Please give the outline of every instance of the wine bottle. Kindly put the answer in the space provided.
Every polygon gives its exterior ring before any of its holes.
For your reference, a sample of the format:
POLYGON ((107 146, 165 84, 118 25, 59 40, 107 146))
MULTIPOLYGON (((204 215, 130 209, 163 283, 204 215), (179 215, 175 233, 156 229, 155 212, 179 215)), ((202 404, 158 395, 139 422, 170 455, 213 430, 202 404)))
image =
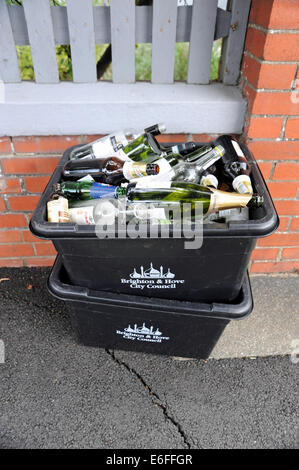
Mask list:
POLYGON ((179 202, 183 210, 182 203, 187 203, 191 204, 192 215, 194 215, 195 207, 196 203, 201 203, 203 215, 225 209, 249 206, 258 207, 263 204, 263 197, 258 195, 246 194, 242 194, 220 191, 213 188, 190 183, 173 181, 161 181, 159 180, 156 187, 149 188, 145 188, 139 185, 139 182, 135 183, 130 183, 127 187, 127 198, 131 201, 156 202, 154 201, 167 202, 179 202))
POLYGON ((117 156, 122 158, 126 158, 126 154, 132 151, 142 144, 145 138, 146 141, 145 134, 157 135, 165 131, 166 129, 164 124, 156 124, 145 129, 143 133, 139 133, 133 130, 125 130, 110 134, 102 138, 88 144, 81 146, 72 153, 72 158, 76 159, 78 158, 82 159, 99 158, 110 156, 117 156))
MULTIPOLYGON (((183 181, 193 183, 199 183, 201 177, 207 169, 214 165, 214 163, 222 157, 225 151, 222 146, 216 147, 206 146, 182 157, 181 155, 174 153, 170 153, 162 157, 154 162, 158 164, 159 168, 158 176, 151 176, 143 178, 142 186, 151 188, 152 180, 156 185, 157 179, 161 180, 169 180, 183 181)), ((216 179, 211 177, 208 182, 213 181, 212 185, 216 184, 216 179)))
POLYGON ((149 205, 140 203, 120 204, 119 200, 113 199, 100 199, 102 200, 82 201, 71 200, 69 212, 70 221, 82 225, 93 225, 97 224, 106 225, 113 225, 118 218, 123 224, 133 221, 138 224, 147 221, 166 221, 165 209, 159 207, 155 207, 153 204, 149 205))
POLYGON ((65 223, 70 221, 69 217, 68 206, 68 200, 58 194, 54 193, 50 199, 47 203, 47 218, 48 222, 55 223, 65 223))
POLYGON ((248 193, 252 194, 253 190, 250 175, 251 169, 241 148, 238 142, 228 135, 222 135, 215 141, 216 145, 221 145, 225 148, 226 152, 224 157, 221 162, 222 166, 222 173, 225 179, 229 181, 232 185, 235 191, 242 194, 248 193))
POLYGON ((100 182, 115 185, 125 181, 129 181, 143 176, 159 174, 159 167, 157 164, 141 163, 137 163, 130 161, 126 161, 114 156, 112 157, 107 157, 92 159, 85 159, 71 160, 66 163, 62 171, 63 176, 64 178, 77 179, 89 175, 96 179, 100 182))
POLYGON ((69 199, 79 199, 84 200, 108 198, 117 198, 121 196, 126 194, 126 188, 105 184, 94 182, 80 181, 82 182, 76 182, 68 181, 70 182, 65 182, 54 184, 53 188, 54 192, 62 195, 69 199))

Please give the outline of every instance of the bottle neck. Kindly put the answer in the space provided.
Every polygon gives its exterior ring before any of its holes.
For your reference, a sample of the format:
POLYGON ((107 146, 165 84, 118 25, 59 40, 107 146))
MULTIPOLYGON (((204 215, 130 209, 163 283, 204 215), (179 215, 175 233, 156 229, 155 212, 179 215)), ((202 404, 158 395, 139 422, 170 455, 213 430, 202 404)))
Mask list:
MULTIPOLYGON (((253 198, 252 194, 241 194, 226 192, 227 191, 216 190, 210 186, 211 191, 212 191, 210 207, 209 208, 209 213, 214 212, 221 210, 234 208, 237 207, 246 207, 253 198)), ((255 206, 255 201, 251 204, 255 206)))

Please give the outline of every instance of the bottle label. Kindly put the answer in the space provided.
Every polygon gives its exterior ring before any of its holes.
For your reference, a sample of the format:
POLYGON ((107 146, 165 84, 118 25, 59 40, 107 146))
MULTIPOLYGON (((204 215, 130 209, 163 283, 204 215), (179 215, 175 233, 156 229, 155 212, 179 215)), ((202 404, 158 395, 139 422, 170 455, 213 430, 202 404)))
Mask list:
POLYGON ((54 199, 49 201, 47 204, 47 212, 48 222, 55 223, 65 223, 70 221, 69 217, 68 208, 68 200, 61 196, 57 199, 54 199))
POLYGON ((144 177, 138 180, 136 184, 136 188, 162 188, 160 189, 167 188, 171 188, 171 180, 166 177, 161 178, 159 174, 158 176, 150 176, 144 177))
POLYGON ((93 183, 90 189, 90 197, 93 199, 99 199, 107 197, 116 197, 117 195, 117 186, 110 185, 101 183, 93 183))
POLYGON ((117 142, 116 139, 116 138, 114 135, 110 137, 111 144, 115 152, 116 152, 121 149, 123 148, 123 144, 121 142, 117 142))
POLYGON ((89 174, 77 180, 79 182, 85 181, 86 182, 93 182, 95 181, 93 177, 89 174))
POLYGON ((92 144, 92 148, 95 158, 101 158, 109 156, 116 156, 120 157, 124 159, 126 155, 123 151, 123 146, 128 144, 126 137, 122 134, 114 135, 108 136, 97 141, 92 144))
POLYGON ((233 146, 238 156, 241 157, 245 158, 245 156, 240 146, 235 140, 231 140, 233 146))
POLYGON ((123 174, 125 178, 129 181, 145 176, 147 176, 146 168, 146 164, 139 164, 133 163, 129 161, 126 161, 123 166, 123 174))
POLYGON ((69 210, 70 221, 76 223, 80 225, 94 225, 95 223, 93 215, 93 210, 94 210, 93 206, 89 206, 87 207, 73 208, 69 210))

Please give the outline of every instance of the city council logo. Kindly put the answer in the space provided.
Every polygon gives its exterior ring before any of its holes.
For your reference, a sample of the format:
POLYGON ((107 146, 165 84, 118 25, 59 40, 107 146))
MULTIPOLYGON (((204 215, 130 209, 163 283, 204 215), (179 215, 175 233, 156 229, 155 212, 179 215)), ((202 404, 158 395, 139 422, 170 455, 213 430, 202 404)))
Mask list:
POLYGON ((136 323, 132 329, 129 323, 128 327, 123 330, 116 330, 116 334, 122 335, 124 339, 152 342, 160 343, 164 340, 169 340, 169 337, 163 335, 159 328, 154 328, 153 326, 147 327, 144 322, 141 327, 138 327, 136 323))
POLYGON ((129 279, 124 278, 120 279, 122 284, 130 284, 131 288, 144 290, 142 289, 146 288, 151 289, 156 289, 158 288, 163 289, 176 288, 180 284, 184 284, 185 280, 179 280, 175 279, 175 274, 171 272, 169 267, 165 270, 163 266, 158 269, 154 268, 153 263, 150 263, 150 267, 148 269, 144 269, 144 266, 140 266, 139 271, 137 271, 136 267, 133 268, 133 272, 129 275, 129 279))

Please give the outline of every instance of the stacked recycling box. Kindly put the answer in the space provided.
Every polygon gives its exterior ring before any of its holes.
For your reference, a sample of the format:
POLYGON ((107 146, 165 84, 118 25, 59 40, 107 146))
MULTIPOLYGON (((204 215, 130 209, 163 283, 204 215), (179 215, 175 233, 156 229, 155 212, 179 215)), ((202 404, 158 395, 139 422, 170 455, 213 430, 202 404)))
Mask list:
POLYGON ((198 243, 200 236, 191 243, 192 227, 187 231, 182 227, 180 231, 168 227, 168 238, 164 237, 162 229, 157 231, 154 238, 148 234, 134 239, 126 233, 107 233, 107 237, 99 236, 95 226, 72 223, 52 223, 47 221, 47 203, 51 197, 54 185, 60 184, 63 170, 79 147, 68 149, 64 154, 45 190, 30 222, 30 229, 36 236, 52 240, 58 253, 48 284, 51 294, 67 302, 78 338, 84 345, 188 357, 207 358, 230 320, 243 318, 251 312, 253 303, 247 271, 247 265, 258 238, 266 236, 276 230, 279 220, 266 184, 254 159, 247 147, 243 145, 242 149, 251 168, 251 180, 254 192, 263 196, 263 206, 250 208, 248 220, 209 221, 202 224, 202 243, 198 243))

